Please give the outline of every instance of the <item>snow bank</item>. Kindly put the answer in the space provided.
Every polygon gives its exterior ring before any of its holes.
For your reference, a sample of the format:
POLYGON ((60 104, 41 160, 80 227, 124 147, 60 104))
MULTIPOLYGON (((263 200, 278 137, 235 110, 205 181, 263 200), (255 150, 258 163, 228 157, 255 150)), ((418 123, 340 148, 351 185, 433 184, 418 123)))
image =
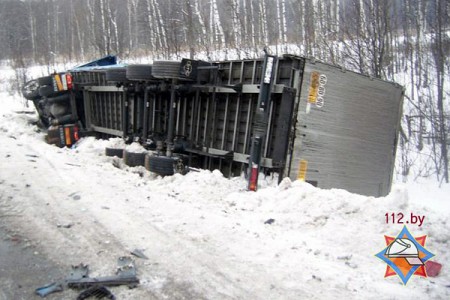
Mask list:
POLYGON ((148 151, 140 144, 135 142, 132 143, 126 146, 125 149, 130 152, 137 153, 144 153, 148 151))
MULTIPOLYGON (((240 280, 256 284, 271 281, 281 284, 276 295, 289 298, 300 293, 312 298, 325 299, 337 297, 370 298, 379 295, 382 299, 408 296, 414 299, 418 297, 444 298, 450 294, 446 285, 450 277, 449 272, 444 270, 440 277, 433 279, 413 278, 407 287, 403 286, 397 277, 383 278, 386 265, 373 255, 385 247, 383 235, 396 236, 404 226, 400 224, 386 224, 386 214, 402 212, 406 215, 412 213, 425 216, 424 226, 410 225, 410 230, 417 236, 428 234, 427 248, 437 255, 435 260, 445 264, 450 258, 447 252, 450 238, 448 211, 436 210, 427 199, 436 198, 436 195, 409 192, 421 188, 402 184, 396 185, 387 197, 377 198, 358 195, 340 189, 322 190, 300 181, 292 182, 286 178, 278 186, 269 178, 257 192, 246 191, 247 182, 242 178, 225 179, 219 171, 203 171, 167 177, 146 177, 137 181, 135 177, 129 181, 149 192, 149 202, 136 199, 142 209, 152 210, 159 228, 181 232, 186 237, 213 246, 220 254, 218 260, 235 260, 240 262, 239 270, 252 276, 266 276, 259 283, 246 277, 240 280), (271 274, 272 280, 264 273, 252 274, 254 264, 271 274)), ((239 274, 232 273, 231 277, 241 278, 239 274)))

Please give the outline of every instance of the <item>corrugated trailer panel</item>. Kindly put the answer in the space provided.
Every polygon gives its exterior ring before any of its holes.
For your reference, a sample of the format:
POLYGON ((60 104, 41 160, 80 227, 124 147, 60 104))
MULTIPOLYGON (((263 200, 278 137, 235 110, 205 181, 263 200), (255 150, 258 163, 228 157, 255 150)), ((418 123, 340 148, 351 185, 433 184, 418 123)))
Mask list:
POLYGON ((296 136, 290 170, 290 177, 295 180, 298 176, 299 165, 301 160, 306 160, 308 164, 306 180, 314 183, 321 188, 341 188, 358 193, 376 196, 383 196, 389 193, 394 165, 397 136, 401 111, 403 89, 398 85, 370 78, 329 65, 317 62, 306 61, 296 129, 296 136))

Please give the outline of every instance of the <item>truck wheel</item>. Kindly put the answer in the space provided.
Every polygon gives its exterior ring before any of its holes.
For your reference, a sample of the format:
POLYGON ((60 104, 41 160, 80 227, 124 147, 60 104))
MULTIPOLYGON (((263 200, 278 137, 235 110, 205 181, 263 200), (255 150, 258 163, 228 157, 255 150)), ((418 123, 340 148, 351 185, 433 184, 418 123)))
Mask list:
POLYGON ((53 88, 53 86, 45 85, 46 86, 41 86, 39 89, 39 94, 43 97, 47 97, 52 95, 56 93, 55 92, 53 88))
POLYGON ((124 150, 123 153, 123 157, 124 163, 128 166, 132 167, 139 166, 144 166, 145 162, 145 153, 130 152, 126 150, 124 150))
POLYGON ((22 88, 22 93, 25 99, 26 98, 28 100, 35 100, 39 98, 40 98, 39 89, 39 84, 37 80, 32 80, 27 82, 26 82, 22 88))
POLYGON ((40 86, 47 86, 47 85, 51 86, 53 85, 53 81, 52 76, 44 76, 46 77, 41 77, 37 79, 38 82, 40 86))
POLYGON ((71 114, 68 114, 66 115, 59 116, 52 120, 52 125, 56 126, 61 125, 72 124, 78 120, 71 114))
POLYGON ((119 158, 123 158, 123 154, 124 150, 123 148, 112 148, 106 147, 105 150, 105 155, 109 157, 113 157, 115 156, 119 158))
POLYGON ((152 75, 156 78, 168 79, 179 78, 180 76, 179 72, 180 70, 181 63, 177 61, 155 61, 153 65, 152 71, 152 75))
POLYGON ((108 68, 105 75, 106 81, 115 82, 123 82, 127 81, 126 72, 126 68, 124 67, 121 67, 117 68, 108 68))
POLYGON ((154 79, 154 76, 152 76, 152 69, 153 69, 152 65, 146 64, 138 64, 134 65, 130 65, 126 67, 126 78, 130 80, 141 81, 150 80, 154 79))
POLYGON ((177 173, 185 174, 185 169, 186 171, 185 165, 182 159, 177 157, 154 156, 146 155, 146 169, 159 175, 164 176, 169 176, 173 175, 177 173))

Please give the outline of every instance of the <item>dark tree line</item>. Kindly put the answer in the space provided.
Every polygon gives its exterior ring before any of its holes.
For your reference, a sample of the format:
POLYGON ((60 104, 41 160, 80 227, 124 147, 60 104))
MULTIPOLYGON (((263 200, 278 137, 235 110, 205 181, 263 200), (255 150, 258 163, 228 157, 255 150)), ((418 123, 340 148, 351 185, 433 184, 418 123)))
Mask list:
POLYGON ((436 175, 439 180, 448 181, 448 108, 445 104, 449 96, 450 46, 450 1, 444 0, 215 0, 0 0, 0 60, 8 60, 17 68, 23 68, 32 63, 50 65, 63 61, 84 61, 108 54, 116 54, 123 59, 145 57, 160 59, 185 55, 194 58, 201 54, 208 59, 217 59, 217 52, 247 58, 260 54, 263 47, 267 45, 274 46, 273 51, 290 52, 341 65, 374 77, 398 81, 406 86, 405 118, 403 123, 402 148, 404 154, 401 165, 403 174, 408 175, 411 166, 415 163, 414 154, 426 151, 429 158, 425 164, 421 175, 436 175))

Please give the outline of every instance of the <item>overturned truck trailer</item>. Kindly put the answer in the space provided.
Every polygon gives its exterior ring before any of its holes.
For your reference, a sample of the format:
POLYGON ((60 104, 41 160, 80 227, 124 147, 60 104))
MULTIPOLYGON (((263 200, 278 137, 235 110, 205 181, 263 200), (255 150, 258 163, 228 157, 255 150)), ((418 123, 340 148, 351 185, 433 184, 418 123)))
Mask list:
POLYGON ((340 188, 366 195, 383 196, 389 193, 391 186, 404 90, 399 85, 368 77, 331 65, 292 55, 277 57, 267 55, 262 59, 227 61, 210 63, 186 59, 180 62, 168 61, 156 61, 151 65, 138 65, 78 68, 71 71, 70 107, 72 116, 77 118, 79 127, 99 135, 123 137, 127 142, 138 141, 149 150, 150 170, 156 172, 168 164, 173 166, 173 172, 185 170, 185 166, 209 169, 218 169, 226 176, 238 176, 245 172, 250 178, 250 189, 256 189, 254 174, 277 172, 280 179, 287 177, 304 180, 322 188, 340 188))

